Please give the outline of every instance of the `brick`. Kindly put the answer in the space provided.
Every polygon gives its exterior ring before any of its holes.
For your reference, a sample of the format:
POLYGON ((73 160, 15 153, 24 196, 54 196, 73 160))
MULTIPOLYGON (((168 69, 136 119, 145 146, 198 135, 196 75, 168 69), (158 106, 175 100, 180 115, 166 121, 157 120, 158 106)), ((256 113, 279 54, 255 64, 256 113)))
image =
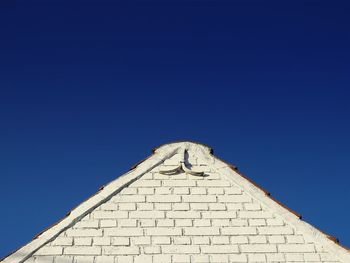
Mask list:
POLYGON ((229 244, 230 242, 230 240, 228 236, 214 236, 212 239, 212 243, 215 244, 229 244))
POLYGON ((141 187, 160 187, 161 185, 161 181, 159 180, 137 180, 137 181, 131 184, 130 187, 138 187, 136 188, 141 187))
POLYGON ((178 227, 184 227, 193 226, 192 221, 191 219, 175 219, 175 226, 178 227))
POLYGON ((145 202, 146 199, 145 196, 141 195, 115 195, 111 200, 116 203, 134 203, 145 202))
POLYGON ((289 227, 272 227, 266 226, 268 227, 258 227, 259 234, 268 235, 277 235, 292 234, 294 233, 293 229, 289 227))
POLYGON ((153 218, 165 218, 165 213, 162 211, 131 211, 129 214, 130 218, 146 218, 144 219, 153 218))
MULTIPOLYGON (((155 189, 155 194, 158 195, 168 195, 172 194, 172 188, 170 187, 160 187, 155 189)), ((176 191, 175 190, 180 188, 175 188, 174 191, 174 195, 176 191)))
POLYGON ((242 203, 225 203, 227 210, 232 210, 236 211, 243 210, 243 206, 242 203))
POLYGON ((192 240, 193 244, 203 245, 204 244, 210 244, 210 240, 209 237, 198 236, 194 236, 193 238, 192 236, 192 240))
POLYGON ((171 203, 154 203, 155 210, 164 211, 169 211, 173 208, 172 207, 171 203))
POLYGON ((248 203, 252 201, 251 197, 250 197, 246 195, 221 195, 223 196, 218 196, 218 202, 227 203, 248 203))
POLYGON ((197 181, 197 186, 202 187, 225 187, 230 186, 230 183, 228 181, 220 180, 203 180, 201 181, 197 181))
POLYGON ((210 203, 209 206, 209 210, 214 211, 222 211, 226 210, 226 205, 223 203, 210 203))
POLYGON ((154 219, 143 219, 139 220, 140 222, 140 226, 143 227, 154 227, 156 224, 156 220, 154 219))
POLYGON ((146 199, 147 202, 164 203, 172 203, 181 202, 181 196, 179 195, 150 195, 152 196, 147 196, 146 199))
POLYGON ((182 237, 175 236, 177 237, 173 237, 173 244, 180 245, 187 245, 191 244, 191 240, 190 237, 180 236, 182 237))
POLYGON ((208 194, 213 195, 223 195, 224 193, 224 189, 222 188, 213 188, 211 187, 207 189, 208 193, 208 194))
POLYGON ((251 244, 247 245, 241 245, 240 248, 241 252, 248 253, 270 253, 277 252, 277 248, 276 245, 266 244, 251 244))
POLYGON ((134 263, 134 260, 135 256, 121 256, 119 255, 115 257, 115 263, 134 263))
POLYGON ((244 203, 244 209, 248 211, 257 211, 261 210, 261 208, 260 204, 254 203, 244 203))
POLYGON ((192 255, 191 258, 192 261, 189 262, 198 263, 206 263, 210 262, 209 257, 208 255, 192 255))
POLYGON ((136 210, 136 204, 134 203, 123 203, 119 204, 119 210, 123 210, 128 211, 136 210))
POLYGON ((162 246, 162 253, 167 254, 196 254, 200 253, 200 251, 199 246, 195 245, 178 245, 174 246, 170 245, 171 246, 162 246))
POLYGON ((274 236, 270 236, 268 237, 269 243, 273 244, 284 243, 285 243, 285 237, 283 236, 276 235, 274 236))
POLYGON ((135 219, 122 219, 118 220, 118 225, 121 227, 136 227, 137 225, 137 220, 135 219))
POLYGON ((170 211, 166 212, 166 217, 169 218, 194 218, 200 218, 200 213, 195 211, 170 211))
POLYGON ((201 249, 202 253, 209 254, 225 254, 238 253, 239 251, 238 246, 236 245, 212 245, 208 246, 204 245, 200 247, 202 248, 201 249))
POLYGON ((113 237, 112 240, 112 245, 117 246, 129 246, 130 244, 130 238, 128 237, 113 237))
POLYGON ((221 219, 228 218, 236 218, 237 216, 235 211, 210 211, 208 212, 202 212, 202 217, 205 218, 221 219))
POLYGON ((177 187, 175 188, 174 188, 173 192, 175 193, 173 194, 183 195, 187 195, 191 192, 190 191, 188 187, 177 187))
MULTIPOLYGON (((94 257, 93 255, 87 256, 76 255, 75 257, 74 255, 74 261, 72 262, 77 263, 94 263, 94 257)), ((44 262, 46 263, 46 261, 44 262)))
POLYGON ((195 236, 209 235, 220 235, 219 228, 215 227, 186 227, 188 228, 184 228, 184 234, 187 235, 195 236))
POLYGON ((114 256, 97 256, 95 259, 95 263, 114 263, 114 256))
POLYGON ((266 262, 266 255, 264 254, 248 254, 248 261, 249 263, 252 262, 266 262))
POLYGON ((248 220, 246 219, 230 219, 231 225, 234 226, 248 226, 248 220))
POLYGON ((210 262, 215 263, 229 263, 229 255, 227 254, 211 254, 210 257, 210 262))
POLYGON ((303 244, 305 242, 303 236, 299 235, 294 235, 292 236, 286 236, 287 240, 287 243, 296 244, 303 244))
POLYGON ((157 221, 157 227, 174 227, 175 225, 175 223, 173 219, 160 219, 158 220, 157 221))
POLYGON ((161 252, 160 246, 151 246, 149 247, 144 247, 144 250, 145 254, 160 254, 161 252))
POLYGON ((152 263, 153 259, 152 259, 153 257, 149 255, 142 255, 140 256, 136 256, 134 257, 134 261, 132 262, 137 263, 152 263))
POLYGON ((64 250, 64 254, 69 255, 100 255, 101 253, 101 247, 97 247, 87 246, 85 247, 65 247, 64 250))
POLYGON ((173 207, 172 210, 175 211, 186 211, 190 210, 190 205, 187 203, 175 203, 171 206, 173 207))
POLYGON ((177 236, 182 235, 182 232, 180 228, 150 228, 146 229, 146 235, 151 236, 177 236))
POLYGON ((240 188, 236 187, 233 187, 233 186, 229 188, 225 188, 225 194, 228 195, 238 195, 242 194, 242 190, 240 188))
POLYGON ((138 194, 145 195, 153 195, 155 190, 155 188, 147 187, 149 188, 138 188, 138 194))
POLYGON ((102 236, 102 229, 69 229, 66 231, 66 235, 69 237, 89 237, 102 236))
MULTIPOLYGON (((156 263, 154 262, 159 263, 167 263, 171 262, 171 255, 164 255, 160 254, 158 255, 154 255, 153 258, 153 262, 156 263)), ((141 263, 143 263, 142 261, 141 263)))
POLYGON ((230 239, 231 243, 234 244, 247 244, 248 242, 248 237, 246 236, 231 236, 230 239))
POLYGON ((162 180, 163 186, 178 187, 192 187, 196 185, 196 183, 195 181, 187 180, 162 180))
POLYGON ((206 226, 211 226, 211 222, 210 219, 196 219, 194 220, 193 221, 193 225, 195 226, 204 227, 202 226, 208 227, 206 226))
POLYGON ((213 226, 229 226, 230 224, 230 219, 212 219, 212 221, 211 221, 213 226))
POLYGON ((106 211, 118 211, 118 204, 110 202, 106 202, 108 203, 105 203, 100 206, 101 210, 106 211))
POLYGON ((132 238, 133 244, 138 245, 150 245, 151 243, 151 238, 148 236, 143 236, 141 237, 134 237, 132 238))
POLYGON ((128 216, 128 212, 124 211, 95 211, 93 214, 94 218, 101 219, 110 219, 127 218, 128 216))
POLYGON ((105 220, 100 220, 100 227, 104 228, 107 227, 115 227, 117 225, 117 221, 112 219, 107 219, 105 220))
POLYGON ((257 219, 261 219, 270 218, 272 217, 272 214, 268 212, 262 211, 239 211, 238 214, 239 218, 257 219))
POLYGON ((189 195, 187 196, 183 196, 183 202, 194 203, 209 203, 216 202, 216 196, 210 195, 189 195))
POLYGON ((92 238, 88 237, 78 237, 74 238, 74 245, 77 246, 90 246, 92 243, 92 238))
POLYGON ((191 195, 206 195, 207 193, 206 188, 196 187, 195 188, 191 188, 190 191, 191 195))
POLYGON ((127 236, 125 237, 134 236, 143 236, 143 229, 137 228, 112 228, 108 229, 105 229, 104 232, 106 236, 127 236))
POLYGON ((142 211, 149 211, 154 210, 154 204, 152 203, 138 203, 137 206, 137 210, 142 211))
POLYGON ((268 218, 267 220, 266 218, 267 225, 272 226, 281 226, 285 225, 283 221, 283 220, 275 218, 268 218))
POLYGON ((286 261, 291 262, 304 262, 303 254, 296 254, 292 253, 294 254, 287 254, 285 255, 286 259, 286 261))
POLYGON ((118 209, 118 204, 116 203, 110 202, 106 202, 108 203, 105 203, 100 206, 101 210, 106 211, 117 211, 118 209))
POLYGON ((93 245, 100 246, 106 246, 111 244, 111 239, 108 237, 94 237, 93 240, 93 245))
POLYGON ((270 254, 266 254, 267 262, 285 262, 285 258, 284 254, 280 253, 272 253, 270 254))
POLYGON ((256 228, 252 227, 224 227, 222 228, 221 229, 221 233, 224 235, 253 235, 257 234, 257 232, 256 228))
POLYGON ((199 211, 205 211, 209 209, 208 203, 191 203, 190 206, 192 210, 199 211))
POLYGON ((249 222, 249 226, 266 226, 266 220, 264 219, 249 219, 248 222, 249 222))
POLYGON ((166 236, 163 236, 159 237, 152 237, 152 243, 155 244, 163 245, 167 244, 167 245, 171 244, 171 238, 166 236))
POLYGON ((312 244, 281 244, 277 246, 279 247, 278 248, 279 252, 299 253, 304 252, 315 252, 315 246, 312 244))
POLYGON ((229 256, 229 258, 230 262, 241 263, 248 262, 247 256, 244 254, 233 254, 229 256))
POLYGON ((108 255, 138 255, 140 254, 139 247, 133 246, 113 246, 109 247, 103 247, 103 254, 108 255))
POLYGON ((257 236, 249 236, 249 243, 254 244, 263 244, 267 243, 267 239, 266 236, 263 236, 259 235, 257 236))
MULTIPOLYGON (((55 263, 73 263, 73 256, 56 256, 55 259, 55 263)), ((27 263, 34 263, 34 260, 33 262, 25 261, 27 263)), ((99 263, 101 262, 96 262, 99 263)), ((46 262, 45 260, 44 262, 46 262)), ((108 261, 107 263, 109 263, 108 261)))
POLYGON ((172 256, 172 262, 175 263, 189 263, 191 262, 190 255, 184 255, 186 254, 182 255, 176 254, 172 256))

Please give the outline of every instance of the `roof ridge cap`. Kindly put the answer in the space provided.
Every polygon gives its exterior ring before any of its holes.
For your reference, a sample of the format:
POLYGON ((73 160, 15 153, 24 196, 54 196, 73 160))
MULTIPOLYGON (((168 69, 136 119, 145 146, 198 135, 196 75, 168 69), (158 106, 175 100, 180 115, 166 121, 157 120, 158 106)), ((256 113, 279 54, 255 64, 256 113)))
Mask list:
POLYGON ((162 151, 166 151, 171 150, 176 148, 181 149, 179 148, 183 149, 184 148, 188 150, 195 149, 200 149, 205 152, 209 154, 213 154, 213 148, 205 144, 199 142, 193 141, 184 140, 181 140, 177 141, 172 141, 168 143, 162 144, 152 149, 152 151, 153 153, 162 151))

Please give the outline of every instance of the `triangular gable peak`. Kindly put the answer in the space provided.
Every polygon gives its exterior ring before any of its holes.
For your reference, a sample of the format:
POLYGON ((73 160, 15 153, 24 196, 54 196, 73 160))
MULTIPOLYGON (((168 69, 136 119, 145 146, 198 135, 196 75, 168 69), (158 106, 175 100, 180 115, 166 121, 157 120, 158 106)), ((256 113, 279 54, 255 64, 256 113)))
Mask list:
POLYGON ((325 234, 302 220, 299 215, 283 206, 270 197, 268 193, 243 176, 231 165, 213 156, 210 148, 201 144, 189 142, 179 142, 164 145, 154 150, 154 154, 136 166, 129 172, 119 177, 104 187, 96 194, 71 211, 64 219, 40 234, 32 241, 4 259, 2 263, 67 263, 92 262, 96 263, 143 262, 281 262, 289 261, 314 262, 350 262, 350 253, 325 234))

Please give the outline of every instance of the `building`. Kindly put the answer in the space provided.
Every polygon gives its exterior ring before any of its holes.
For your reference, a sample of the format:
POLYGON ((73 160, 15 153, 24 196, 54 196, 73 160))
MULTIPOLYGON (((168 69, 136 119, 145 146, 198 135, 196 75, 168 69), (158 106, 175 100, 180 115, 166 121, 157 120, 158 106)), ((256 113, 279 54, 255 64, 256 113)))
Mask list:
POLYGON ((201 144, 189 142, 178 142, 164 145, 154 150, 153 154, 126 173, 99 190, 96 194, 71 211, 66 217, 38 235, 29 243, 3 259, 2 263, 116 263, 209 262, 350 262, 350 251, 338 244, 336 240, 303 221, 299 215, 276 201, 265 191, 238 172, 236 168, 214 156, 210 148, 201 144))

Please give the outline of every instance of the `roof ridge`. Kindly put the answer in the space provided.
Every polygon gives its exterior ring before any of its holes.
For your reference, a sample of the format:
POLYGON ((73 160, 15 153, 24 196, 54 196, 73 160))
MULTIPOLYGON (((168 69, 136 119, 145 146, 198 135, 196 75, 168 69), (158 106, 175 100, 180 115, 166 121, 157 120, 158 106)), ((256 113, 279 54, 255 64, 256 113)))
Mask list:
POLYGON ((213 154, 214 152, 213 148, 206 144, 195 141, 187 140, 176 140, 174 141, 173 141, 159 145, 160 146, 155 147, 152 149, 152 153, 160 149, 168 146, 181 144, 186 145, 198 145, 200 146, 208 149, 210 154, 213 154))

